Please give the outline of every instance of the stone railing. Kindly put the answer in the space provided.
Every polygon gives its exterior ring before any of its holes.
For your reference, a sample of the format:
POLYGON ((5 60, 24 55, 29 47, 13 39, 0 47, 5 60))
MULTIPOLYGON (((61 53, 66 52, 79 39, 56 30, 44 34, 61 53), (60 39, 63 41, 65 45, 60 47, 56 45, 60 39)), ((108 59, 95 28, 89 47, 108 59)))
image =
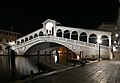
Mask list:
MULTIPOLYGON (((25 46, 35 42, 41 42, 39 41, 43 42, 47 42, 54 41, 61 43, 65 42, 71 44, 77 44, 89 47, 98 47, 98 44, 89 43, 81 41, 68 39, 59 37, 49 36, 40 36, 35 38, 34 38, 30 40, 20 44, 21 45, 16 45, 15 48, 17 48, 25 46)), ((101 49, 108 49, 108 46, 106 46, 100 45, 101 49)))

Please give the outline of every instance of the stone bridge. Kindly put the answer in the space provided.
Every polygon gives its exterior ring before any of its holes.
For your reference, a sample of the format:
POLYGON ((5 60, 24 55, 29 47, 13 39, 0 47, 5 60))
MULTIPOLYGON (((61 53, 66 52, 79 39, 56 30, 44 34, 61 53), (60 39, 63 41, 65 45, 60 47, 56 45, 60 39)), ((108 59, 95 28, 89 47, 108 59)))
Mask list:
POLYGON ((44 22, 43 23, 43 28, 42 28, 27 35, 16 40, 16 45, 11 48, 19 55, 23 55, 31 52, 32 53, 37 53, 38 50, 45 50, 45 49, 53 51, 54 50, 60 46, 63 46, 69 49, 73 52, 78 55, 80 54, 80 51, 83 51, 83 54, 84 56, 93 57, 93 56, 98 57, 99 51, 99 45, 97 41, 98 39, 102 40, 102 43, 100 45, 100 53, 102 58, 107 58, 112 59, 111 44, 111 32, 95 30, 91 30, 79 28, 75 28, 62 26, 59 26, 56 21, 49 19, 44 22), (54 43, 56 46, 54 47, 50 46, 49 42, 50 43, 54 43), (45 45, 43 44, 48 43, 45 45))

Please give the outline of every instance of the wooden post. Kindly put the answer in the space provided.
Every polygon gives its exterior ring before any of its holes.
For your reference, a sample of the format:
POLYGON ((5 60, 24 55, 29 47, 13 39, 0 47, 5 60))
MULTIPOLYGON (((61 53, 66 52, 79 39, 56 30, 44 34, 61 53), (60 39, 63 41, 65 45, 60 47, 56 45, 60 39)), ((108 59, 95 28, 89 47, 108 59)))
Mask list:
POLYGON ((69 53, 68 52, 68 48, 66 48, 67 52, 66 59, 66 65, 68 65, 68 59, 69 53))
POLYGON ((45 62, 46 60, 46 55, 47 55, 45 50, 45 62))
POLYGON ((11 75, 11 61, 10 50, 10 46, 8 46, 8 62, 9 66, 8 64, 9 72, 9 78, 11 75))
POLYGON ((51 62, 51 50, 50 52, 50 64, 51 62))
POLYGON ((82 59, 81 52, 80 50, 80 61, 82 59))
POLYGON ((12 72, 11 70, 12 74, 13 80, 15 77, 15 54, 14 50, 11 50, 11 68, 12 72))
POLYGON ((33 70, 30 70, 30 80, 32 80, 34 76, 33 74, 33 70))
POLYGON ((39 49, 37 55, 38 53, 38 63, 40 60, 39 61, 40 57, 40 52, 39 49))

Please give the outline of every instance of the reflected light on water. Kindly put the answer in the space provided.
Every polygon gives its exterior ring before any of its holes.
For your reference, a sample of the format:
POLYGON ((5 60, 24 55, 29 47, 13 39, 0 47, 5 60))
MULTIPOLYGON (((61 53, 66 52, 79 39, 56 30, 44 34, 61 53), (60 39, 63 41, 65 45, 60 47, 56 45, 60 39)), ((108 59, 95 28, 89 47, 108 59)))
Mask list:
POLYGON ((16 57, 15 62, 16 60, 16 69, 19 73, 23 75, 23 74, 26 75, 30 74, 30 70, 33 70, 34 73, 37 73, 38 71, 36 64, 37 63, 31 63, 34 61, 30 62, 32 61, 25 57, 16 57))

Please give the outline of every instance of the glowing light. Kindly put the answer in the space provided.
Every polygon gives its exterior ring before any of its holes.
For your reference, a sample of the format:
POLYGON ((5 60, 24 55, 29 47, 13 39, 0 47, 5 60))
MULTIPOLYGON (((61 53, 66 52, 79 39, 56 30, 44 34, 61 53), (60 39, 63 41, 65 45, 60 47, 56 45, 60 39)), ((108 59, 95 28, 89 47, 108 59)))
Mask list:
POLYGON ((116 41, 113 42, 116 43, 116 41))
POLYGON ((46 29, 51 30, 53 29, 51 28, 55 25, 51 22, 48 22, 46 25, 46 29))
POLYGON ((80 58, 78 54, 77 56, 77 60, 81 59, 80 58))
POLYGON ((118 37, 118 34, 115 34, 116 37, 118 37))
POLYGON ((11 46, 15 45, 15 42, 13 41, 11 42, 9 42, 10 47, 11 46))
POLYGON ((58 51, 58 53, 62 53, 62 51, 58 51))
POLYGON ((57 56, 55 54, 55 64, 57 61, 57 56))
POLYGON ((97 41, 99 44, 103 42, 102 41, 101 39, 97 39, 97 41))
POLYGON ((97 39, 101 39, 101 35, 100 37, 99 35, 97 39))

